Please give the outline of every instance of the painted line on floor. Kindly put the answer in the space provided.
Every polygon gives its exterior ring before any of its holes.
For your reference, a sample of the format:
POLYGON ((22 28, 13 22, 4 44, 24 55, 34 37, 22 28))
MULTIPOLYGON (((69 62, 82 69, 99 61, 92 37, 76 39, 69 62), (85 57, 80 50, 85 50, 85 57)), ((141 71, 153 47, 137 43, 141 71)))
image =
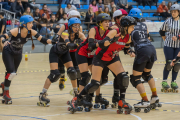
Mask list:
POLYGON ((10 115, 0 114, 0 116, 15 117, 21 117, 29 119, 33 119, 44 120, 48 120, 43 118, 37 117, 26 116, 14 115, 10 115))

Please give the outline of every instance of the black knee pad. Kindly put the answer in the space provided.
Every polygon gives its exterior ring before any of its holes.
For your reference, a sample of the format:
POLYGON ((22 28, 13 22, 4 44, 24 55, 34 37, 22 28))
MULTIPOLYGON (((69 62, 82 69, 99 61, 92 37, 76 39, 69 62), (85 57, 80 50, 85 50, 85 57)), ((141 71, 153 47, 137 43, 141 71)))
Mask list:
POLYGON ((132 85, 132 86, 136 88, 137 85, 142 83, 140 79, 141 77, 141 75, 137 76, 130 75, 130 81, 132 85))
POLYGON ((101 82, 100 86, 101 86, 107 83, 108 81, 108 76, 104 77, 102 77, 101 80, 100 84, 101 82))
POLYGON ((81 73, 81 78, 82 78, 79 84, 83 86, 86 86, 89 82, 91 78, 91 76, 88 71, 81 73))
POLYGON ((129 77, 126 72, 121 72, 123 73, 119 73, 117 76, 117 84, 119 85, 120 89, 127 89, 127 88, 129 84, 129 77))
POLYGON ((80 71, 78 66, 74 66, 75 69, 77 73, 77 79, 81 79, 81 76, 80 71))
POLYGON ((76 80, 77 78, 77 73, 74 67, 69 67, 67 70, 67 74, 70 80, 76 80))
POLYGON ((49 76, 48 77, 51 82, 52 83, 56 82, 60 77, 60 73, 59 70, 55 69, 57 70, 51 70, 51 72, 49 76))
POLYGON ((150 74, 152 72, 143 72, 142 75, 142 79, 143 77, 144 81, 148 82, 150 80, 152 80, 150 79, 154 77, 150 74))
POLYGON ((165 68, 166 66, 166 70, 171 71, 172 67, 171 65, 170 65, 172 61, 171 60, 167 60, 166 63, 165 68))
POLYGON ((177 63, 173 66, 173 70, 174 72, 178 72, 180 68, 180 63, 179 62, 177 63))
POLYGON ((93 79, 92 79, 90 84, 88 84, 85 88, 85 90, 89 93, 93 93, 99 88, 100 84, 100 82, 93 79))
POLYGON ((65 73, 65 68, 63 67, 59 67, 58 69, 61 75, 64 75, 65 73))

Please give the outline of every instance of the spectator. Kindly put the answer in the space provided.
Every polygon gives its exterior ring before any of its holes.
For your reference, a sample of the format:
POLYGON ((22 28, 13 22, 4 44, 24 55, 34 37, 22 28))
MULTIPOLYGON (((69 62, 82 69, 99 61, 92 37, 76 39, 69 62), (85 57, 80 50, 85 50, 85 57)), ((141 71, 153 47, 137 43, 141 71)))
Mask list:
POLYGON ((120 8, 119 9, 121 8, 127 11, 130 11, 132 8, 132 6, 130 6, 127 4, 127 0, 120 0, 119 3, 118 3, 120 8))
POLYGON ((42 8, 39 13, 40 13, 41 16, 45 13, 47 17, 48 20, 50 20, 50 16, 48 10, 47 9, 47 5, 45 3, 43 6, 43 10, 42 8))
POLYGON ((23 15, 24 10, 23 6, 21 2, 21 0, 17 0, 17 2, 13 2, 11 5, 11 11, 16 13, 16 17, 21 17, 22 13, 23 15))
POLYGON ((56 17, 58 21, 63 17, 64 12, 63 8, 59 7, 59 9, 56 14, 56 17))
POLYGON ((101 6, 99 7, 97 12, 95 12, 96 16, 97 16, 102 13, 104 13, 101 6))
POLYGON ((50 29, 50 25, 48 24, 49 22, 47 18, 47 17, 46 13, 43 13, 42 16, 40 23, 40 34, 45 37, 49 39, 52 39, 52 36, 49 34, 51 33, 50 29))
POLYGON ((29 15, 33 17, 33 14, 31 12, 30 6, 29 8, 28 6, 23 14, 24 15, 29 15))
POLYGON ((112 11, 112 8, 117 6, 114 4, 114 1, 111 1, 110 5, 108 5, 109 9, 109 11, 112 11))
POLYGON ((67 16, 66 12, 65 14, 64 12, 63 16, 64 17, 57 22, 60 23, 60 27, 61 27, 65 24, 63 23, 68 23, 67 16))
POLYGON ((99 0, 97 4, 98 9, 100 5, 101 6, 103 11, 104 11, 104 4, 102 4, 102 0, 99 0))
MULTIPOLYGON (((85 22, 90 22, 91 23, 96 22, 96 15, 93 11, 93 8, 91 7, 89 7, 89 9, 87 13, 86 12, 85 22)), ((94 26, 94 24, 90 24, 90 28, 94 26)), ((87 24, 86 24, 87 26, 89 25, 87 24)))
MULTIPOLYGON (((140 5, 142 4, 144 7, 146 5, 148 1, 146 0, 133 0, 139 3, 137 4, 140 5)), ((148 2, 148 4, 149 4, 149 3, 148 2)))
POLYGON ((30 8, 32 11, 34 7, 27 1, 29 0, 21 0, 24 10, 25 9, 28 7, 30 7, 30 8))
POLYGON ((70 3, 74 5, 76 8, 80 8, 80 0, 71 0, 71 2, 70 3))
POLYGON ((50 24, 51 22, 50 26, 51 24, 51 30, 53 30, 56 34, 59 30, 60 26, 56 24, 59 22, 56 20, 56 16, 57 15, 53 14, 51 16, 50 24))
POLYGON ((113 7, 111 12, 110 13, 111 19, 112 17, 112 22, 114 22, 113 15, 113 14, 116 10, 116 7, 113 7))
POLYGON ((160 4, 157 10, 157 13, 160 13, 160 16, 165 17, 163 18, 171 17, 171 14, 168 13, 168 9, 166 5, 165 6, 165 1, 162 1, 162 2, 161 6, 160 4))
MULTIPOLYGON (((96 4, 96 0, 93 0, 89 7, 92 7, 93 8, 93 12, 97 12, 98 10, 98 8, 96 4)), ((101 8, 102 8, 102 7, 101 6, 101 8)))
POLYGON ((10 5, 9 7, 8 2, 3 1, 5 0, 0 0, 0 4, 2 4, 2 8, 7 9, 5 10, 10 10, 10 5))
POLYGON ((70 0, 62 0, 61 4, 69 4, 70 2, 70 0))
POLYGON ((109 9, 106 5, 104 12, 105 13, 106 13, 110 15, 109 9))
POLYGON ((28 0, 28 1, 30 4, 31 5, 35 8, 40 8, 42 6, 40 4, 36 4, 36 2, 35 4, 36 0, 28 0))
POLYGON ((72 10, 77 10, 77 9, 73 4, 72 6, 69 2, 67 5, 67 7, 65 7, 65 13, 67 13, 72 10))
POLYGON ((178 4, 178 2, 174 2, 174 4, 178 4))
POLYGON ((1 18, 0 25, 0 35, 4 35, 2 34, 6 33, 6 19, 4 17, 4 12, 0 12, 0 20, 1 18))
POLYGON ((170 1, 169 1, 167 6, 168 10, 168 13, 170 13, 170 7, 172 6, 172 2, 170 1))
MULTIPOLYGON (((35 11, 33 15, 34 19, 33 25, 33 29, 37 31, 37 27, 38 29, 39 27, 39 22, 41 18, 39 11, 39 8, 35 8, 35 11)), ((40 30, 41 29, 39 29, 39 30, 40 30)))
POLYGON ((110 2, 113 0, 104 0, 104 5, 110 5, 110 2))

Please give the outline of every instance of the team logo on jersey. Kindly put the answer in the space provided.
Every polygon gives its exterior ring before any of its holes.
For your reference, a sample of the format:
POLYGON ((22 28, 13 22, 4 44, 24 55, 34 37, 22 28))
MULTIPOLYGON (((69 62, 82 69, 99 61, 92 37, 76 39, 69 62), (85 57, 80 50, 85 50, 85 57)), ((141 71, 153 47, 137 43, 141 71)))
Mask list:
POLYGON ((147 27, 143 25, 142 24, 142 29, 145 29, 147 27))
POLYGON ((116 44, 121 45, 125 45, 127 43, 117 41, 116 44))

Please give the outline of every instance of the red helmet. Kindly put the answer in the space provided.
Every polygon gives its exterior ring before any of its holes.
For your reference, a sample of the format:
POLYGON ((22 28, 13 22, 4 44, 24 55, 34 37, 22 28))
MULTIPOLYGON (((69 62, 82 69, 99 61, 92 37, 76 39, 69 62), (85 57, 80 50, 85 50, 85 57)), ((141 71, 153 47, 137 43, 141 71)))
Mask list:
POLYGON ((118 9, 121 10, 123 16, 124 15, 128 15, 129 14, 125 11, 127 10, 122 9, 118 9))

